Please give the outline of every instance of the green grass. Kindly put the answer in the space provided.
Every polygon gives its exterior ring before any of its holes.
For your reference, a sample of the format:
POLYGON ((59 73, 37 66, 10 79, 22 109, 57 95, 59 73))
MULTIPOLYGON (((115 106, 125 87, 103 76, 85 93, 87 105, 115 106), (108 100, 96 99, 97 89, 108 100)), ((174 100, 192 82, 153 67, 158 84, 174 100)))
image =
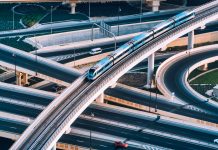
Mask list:
POLYGON ((37 23, 42 18, 44 17, 42 16, 45 16, 47 12, 46 8, 41 5, 37 4, 22 4, 15 8, 15 11, 20 13, 22 14, 21 16, 22 22, 25 26, 30 27, 37 23))
MULTIPOLYGON (((46 10, 38 6, 27 4, 22 4, 17 7, 15 7, 15 12, 17 12, 20 14, 14 13, 14 29, 20 29, 25 28, 19 23, 21 19, 23 20, 23 24, 29 27, 33 25, 43 17, 47 12, 46 10)), ((13 3, 9 3, 5 4, 0 4, 0 31, 13 30, 13 13, 12 8, 19 4, 13 3)), ((43 3, 39 3, 36 5, 43 5, 43 3)), ((45 4, 46 6, 46 3, 45 4)))
MULTIPOLYGON (((52 14, 52 22, 57 22, 65 20, 81 21, 88 20, 89 18, 83 14, 81 13, 70 14, 68 11, 64 10, 56 9, 58 10, 54 10, 52 14)), ((41 20, 40 23, 50 23, 51 21, 51 14, 49 14, 41 20)))
POLYGON ((17 37, 15 38, 8 38, 0 39, 0 43, 13 47, 24 51, 29 52, 35 50, 35 48, 30 45, 26 43, 21 40, 17 40, 20 38, 17 37))
MULTIPOLYGON (((13 29, 13 14, 11 10, 14 5, 15 7, 15 4, 0 4, 0 11, 1 9, 0 14, 0 31, 11 30, 13 29)), ((18 29, 23 28, 19 23, 20 17, 20 15, 14 14, 14 21, 15 19, 14 25, 14 29, 18 29)))
POLYGON ((26 27, 30 27, 37 23, 44 15, 42 14, 39 14, 35 15, 26 15, 22 17, 22 21, 23 23, 26 27))
POLYGON ((214 71, 207 73, 197 78, 190 83, 192 84, 218 84, 218 70, 214 70, 214 71))
POLYGON ((0 74, 6 71, 0 69, 0 74))
POLYGON ((195 70, 191 72, 188 78, 189 79, 191 79, 204 72, 198 69, 195 69, 195 70))

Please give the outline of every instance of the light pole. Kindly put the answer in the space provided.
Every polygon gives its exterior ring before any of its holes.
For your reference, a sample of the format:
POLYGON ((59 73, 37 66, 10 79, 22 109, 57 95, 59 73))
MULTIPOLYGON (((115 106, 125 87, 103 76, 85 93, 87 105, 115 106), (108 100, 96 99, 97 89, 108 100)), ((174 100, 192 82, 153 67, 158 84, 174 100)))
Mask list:
POLYGON ((13 13, 13 31, 15 29, 15 25, 14 21, 15 17, 14 12, 14 7, 12 11, 13 13))
POLYGON ((119 23, 120 17, 119 17, 121 10, 120 6, 119 8, 118 6, 118 31, 117 32, 119 37, 119 23))
POLYGON ((53 6, 51 6, 51 19, 50 17, 51 21, 51 35, 52 33, 52 18, 53 20, 52 15, 53 6))
MULTIPOLYGON (((38 41, 36 39, 35 34, 34 36, 36 45, 34 46, 37 47, 38 41)), ((35 52, 36 58, 36 66, 37 66, 37 48, 35 52)), ((36 77, 37 75, 37 67, 36 67, 35 71, 36 73, 36 77)))
POLYGON ((140 24, 142 21, 142 0, 141 1, 140 6, 141 4, 140 9, 140 24))
POLYGON ((94 31, 93 27, 96 26, 105 31, 106 32, 107 32, 113 36, 115 43, 115 47, 114 45, 116 51, 116 47, 117 43, 116 37, 114 33, 104 28, 96 23, 94 23, 92 24, 91 37, 91 41, 95 40, 94 39, 94 31))
POLYGON ((90 0, 89 1, 89 20, 90 18, 90 8, 91 10, 90 5, 90 0))
MULTIPOLYGON (((92 139, 91 135, 92 137, 92 132, 90 128, 90 150, 92 149, 92 140, 91 137, 92 139)), ((94 117, 94 113, 91 113, 91 121, 94 117)))
POLYGON ((152 98, 151 97, 151 82, 150 85, 150 94, 149 107, 149 111, 150 113, 151 102, 152 98))
POLYGON ((75 66, 75 48, 74 50, 74 68, 75 66))
POLYGON ((157 79, 156 81, 156 86, 155 95, 156 93, 155 102, 155 112, 157 112, 157 79))
POLYGON ((15 84, 17 80, 16 67, 16 55, 13 53, 12 55, 14 59, 15 71, 15 84))

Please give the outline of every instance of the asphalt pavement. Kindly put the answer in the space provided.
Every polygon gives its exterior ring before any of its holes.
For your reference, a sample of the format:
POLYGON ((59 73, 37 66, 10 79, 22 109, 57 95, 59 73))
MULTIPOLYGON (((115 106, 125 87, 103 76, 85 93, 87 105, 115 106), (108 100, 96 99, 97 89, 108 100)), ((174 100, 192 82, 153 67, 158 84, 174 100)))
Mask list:
POLYGON ((210 105, 208 102, 200 102, 203 100, 200 100, 187 89, 183 82, 183 75, 188 69, 190 67, 200 61, 211 57, 218 56, 218 50, 215 50, 211 51, 207 51, 202 53, 196 54, 190 54, 190 56, 176 62, 171 65, 166 71, 163 75, 164 77, 164 83, 166 87, 170 92, 174 92, 176 97, 177 97, 189 104, 194 105, 201 108, 206 110, 215 114, 218 114, 218 110, 210 105))

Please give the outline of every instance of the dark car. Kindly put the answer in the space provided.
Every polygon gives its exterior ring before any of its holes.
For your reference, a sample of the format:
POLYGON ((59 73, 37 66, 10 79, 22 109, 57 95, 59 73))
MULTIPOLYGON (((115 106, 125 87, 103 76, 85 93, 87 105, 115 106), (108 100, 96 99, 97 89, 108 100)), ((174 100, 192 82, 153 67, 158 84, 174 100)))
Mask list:
POLYGON ((61 90, 65 88, 62 86, 56 85, 52 87, 52 91, 56 92, 61 90))

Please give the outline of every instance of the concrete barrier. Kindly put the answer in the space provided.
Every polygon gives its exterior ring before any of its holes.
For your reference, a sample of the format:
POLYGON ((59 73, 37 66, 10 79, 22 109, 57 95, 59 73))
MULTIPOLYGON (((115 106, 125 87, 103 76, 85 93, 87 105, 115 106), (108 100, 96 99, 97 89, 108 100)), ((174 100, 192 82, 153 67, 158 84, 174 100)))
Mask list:
MULTIPOLYGON (((213 42, 218 41, 218 31, 214 31, 216 32, 212 32, 201 34, 195 35, 194 42, 195 40, 195 44, 199 44, 209 42, 213 42)), ((182 37, 167 45, 167 47, 183 46, 186 46, 188 42, 188 38, 186 37, 182 37)))
MULTIPOLYGON (((92 30, 93 29, 87 29, 83 30, 80 30, 68 32, 52 34, 45 35, 27 38, 24 41, 34 46, 38 45, 38 47, 44 47, 53 45, 57 45, 69 43, 73 43, 75 42, 91 40, 92 30)), ((123 35, 141 32, 141 31, 145 31, 151 28, 162 21, 162 20, 158 21, 155 21, 147 22, 121 25, 117 26, 112 26, 111 28, 111 32, 112 32, 116 35, 118 35, 118 27, 119 29, 119 35, 123 35)), ((104 38, 106 36, 100 32, 99 28, 97 28, 94 26, 95 27, 93 30, 93 38, 96 39, 104 38)))
MULTIPOLYGON (((210 51, 216 49, 218 49, 218 44, 214 44, 214 45, 205 46, 197 48, 196 48, 182 52, 171 57, 162 63, 159 67, 156 73, 156 78, 158 90, 159 89, 163 95, 169 98, 171 97, 171 93, 166 87, 163 80, 164 77, 162 76, 169 66, 175 62, 176 62, 186 57, 189 57, 189 53, 194 54, 200 53, 206 51, 210 51)), ((193 70, 202 65, 206 63, 212 62, 218 60, 218 56, 214 56, 216 57, 209 58, 205 60, 199 62, 189 68, 189 72, 188 70, 183 77, 183 81, 187 88, 195 95, 205 101, 207 100, 207 98, 201 95, 191 88, 188 82, 187 81, 188 76, 193 70)), ((217 107, 218 107, 218 105, 214 102, 211 101, 211 105, 212 104, 217 107)), ((177 100, 182 101, 177 98, 176 98, 177 100)))
MULTIPOLYGON (((209 100, 209 99, 197 92, 191 87, 187 81, 189 74, 194 70, 200 66, 202 66, 202 65, 214 62, 218 60, 218 56, 213 56, 215 57, 211 57, 207 59, 201 61, 195 64, 189 68, 189 71, 186 71, 184 75, 183 76, 183 80, 186 88, 197 97, 201 100, 203 101, 201 102, 206 102, 208 100, 209 100)), ((209 101, 207 102, 211 104, 218 109, 218 103, 212 100, 209 101)))
POLYGON ((164 84, 163 80, 163 76, 162 75, 169 66, 171 64, 182 59, 183 58, 189 55, 189 52, 193 54, 199 53, 207 50, 207 51, 216 49, 217 47, 218 49, 218 44, 214 44, 216 45, 202 46, 204 47, 195 48, 190 50, 184 51, 173 56, 168 59, 161 64, 158 69, 156 73, 156 77, 158 89, 160 90, 163 95, 169 98, 171 97, 171 93, 166 87, 164 84))
POLYGON ((110 52, 108 52, 106 53, 101 54, 97 55, 88 57, 74 61, 70 62, 65 64, 66 66, 71 67, 82 65, 96 62, 102 59, 108 55, 109 55, 110 52))

